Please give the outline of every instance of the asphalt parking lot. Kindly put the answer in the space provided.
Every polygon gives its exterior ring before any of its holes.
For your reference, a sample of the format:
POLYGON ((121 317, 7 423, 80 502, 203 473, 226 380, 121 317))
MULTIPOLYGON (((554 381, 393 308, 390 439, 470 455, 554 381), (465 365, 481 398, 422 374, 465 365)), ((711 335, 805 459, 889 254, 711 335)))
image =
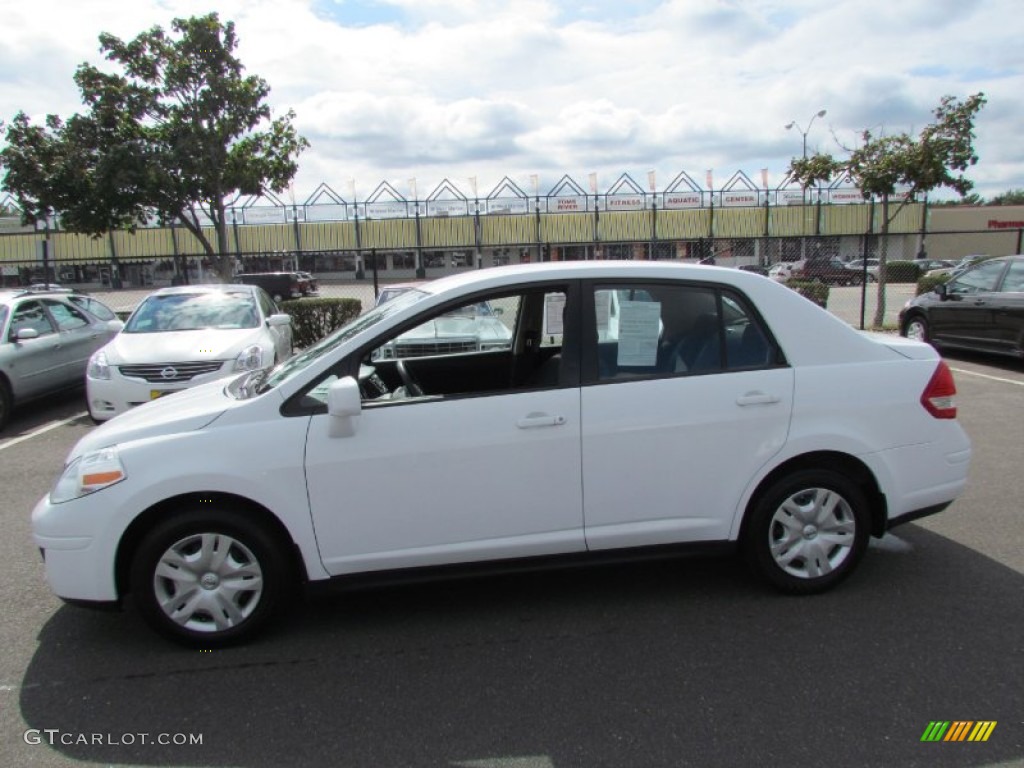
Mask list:
POLYGON ((182 650, 159 639, 132 612, 105 615, 63 605, 50 593, 29 534, 28 511, 50 486, 73 442, 90 430, 79 392, 19 411, 0 441, 0 509, 6 534, 0 540, 0 594, 7 613, 0 629, 0 765, 351 766, 471 766, 475 768, 566 768, 570 766, 1024 766, 1024 476, 1019 465, 1024 437, 1024 366, 973 356, 949 357, 959 388, 960 419, 975 444, 968 492, 943 514, 901 527, 873 546, 854 577, 832 593, 812 598, 785 597, 766 590, 731 559, 695 559, 313 595, 295 608, 287 623, 249 646, 209 653, 182 650), (984 743, 921 742, 932 721, 996 722, 984 743))

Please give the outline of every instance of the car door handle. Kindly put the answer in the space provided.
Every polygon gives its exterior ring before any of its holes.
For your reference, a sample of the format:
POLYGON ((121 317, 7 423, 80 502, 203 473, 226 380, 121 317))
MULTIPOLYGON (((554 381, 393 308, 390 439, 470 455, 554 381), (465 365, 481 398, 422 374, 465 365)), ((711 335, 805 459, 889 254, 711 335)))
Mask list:
POLYGON ((757 391, 746 393, 735 400, 739 406, 761 405, 766 405, 778 403, 781 399, 779 396, 757 391))
POLYGON ((557 426, 566 424, 566 416, 554 416, 542 413, 531 413, 517 420, 517 427, 521 429, 527 429, 540 427, 557 426))

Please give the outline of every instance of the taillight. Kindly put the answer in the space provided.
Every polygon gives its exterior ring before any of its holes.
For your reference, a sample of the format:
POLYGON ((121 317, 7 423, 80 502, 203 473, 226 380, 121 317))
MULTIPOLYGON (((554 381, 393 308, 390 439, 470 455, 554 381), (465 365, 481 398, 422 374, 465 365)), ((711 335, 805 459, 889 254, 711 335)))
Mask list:
POLYGON ((940 360, 939 364, 921 396, 921 403, 932 416, 939 419, 955 419, 957 415, 957 409, 955 403, 956 387, 952 372, 945 361, 940 360))

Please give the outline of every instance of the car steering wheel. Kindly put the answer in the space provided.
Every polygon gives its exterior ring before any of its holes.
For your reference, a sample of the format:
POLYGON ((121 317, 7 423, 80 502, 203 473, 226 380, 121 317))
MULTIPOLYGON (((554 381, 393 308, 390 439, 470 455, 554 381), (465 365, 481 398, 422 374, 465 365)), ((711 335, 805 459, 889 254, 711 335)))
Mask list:
POLYGON ((411 397, 418 397, 424 394, 422 389, 407 369, 402 359, 396 360, 396 369, 402 381, 407 393, 411 397))

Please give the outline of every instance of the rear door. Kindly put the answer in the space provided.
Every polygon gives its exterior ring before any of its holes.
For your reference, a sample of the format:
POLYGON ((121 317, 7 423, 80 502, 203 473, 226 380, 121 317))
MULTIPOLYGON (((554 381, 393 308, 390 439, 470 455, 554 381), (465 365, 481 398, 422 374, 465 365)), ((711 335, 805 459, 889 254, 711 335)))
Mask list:
POLYGON ((995 343, 999 345, 1002 351, 1019 354, 1024 350, 1024 259, 1013 259, 1002 280, 999 293, 990 299, 995 327, 995 343))
POLYGON ((974 347, 997 347, 995 313, 998 302, 997 286, 1007 265, 1006 259, 995 259, 983 262, 947 284, 945 300, 937 303, 929 311, 932 327, 931 331, 932 339, 938 343, 974 347))
POLYGON ((581 395, 585 530, 588 549, 727 539, 745 486, 786 440, 792 407, 794 377, 760 319, 747 300, 725 289, 673 284, 615 284, 596 284, 587 292, 594 302, 584 308, 589 330, 584 337, 584 384, 581 395), (617 338, 599 342, 601 292, 649 296, 645 301, 620 300, 617 338))

